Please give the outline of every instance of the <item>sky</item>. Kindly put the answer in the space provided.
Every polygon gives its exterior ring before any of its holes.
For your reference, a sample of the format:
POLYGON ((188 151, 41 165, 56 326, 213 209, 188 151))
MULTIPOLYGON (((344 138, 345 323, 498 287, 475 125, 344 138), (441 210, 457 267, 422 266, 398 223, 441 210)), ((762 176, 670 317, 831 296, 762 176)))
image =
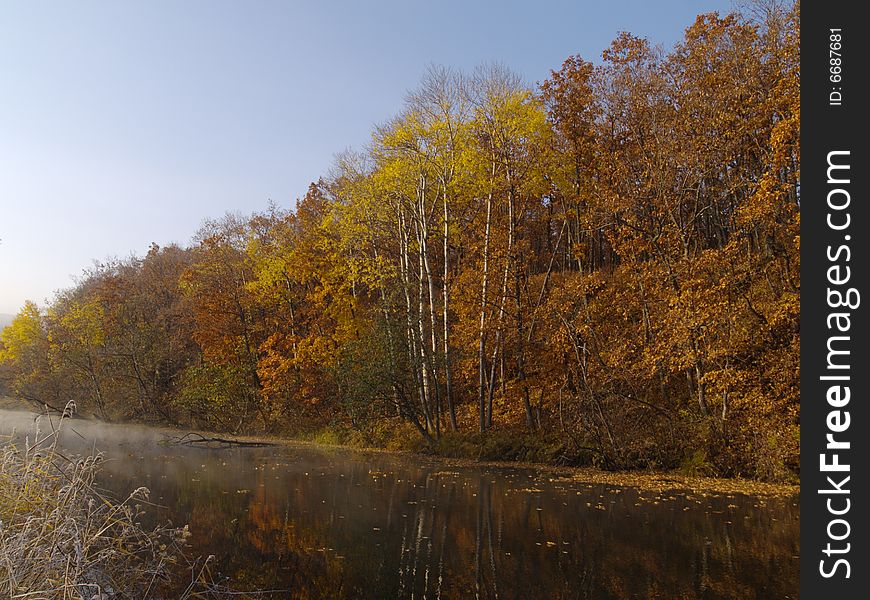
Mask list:
POLYGON ((16 313, 27 298, 43 305, 97 260, 145 254, 150 244, 187 243, 206 218, 265 210, 270 201, 291 208, 311 182, 328 171, 337 152, 367 145, 372 127, 397 113, 429 63, 467 71, 492 60, 504 63, 531 84, 542 81, 571 54, 595 62, 619 31, 628 31, 670 48, 699 13, 733 10, 732 0, 530 1, 380 0, 352 1, 91 1, 0 0, 0 313, 16 313))

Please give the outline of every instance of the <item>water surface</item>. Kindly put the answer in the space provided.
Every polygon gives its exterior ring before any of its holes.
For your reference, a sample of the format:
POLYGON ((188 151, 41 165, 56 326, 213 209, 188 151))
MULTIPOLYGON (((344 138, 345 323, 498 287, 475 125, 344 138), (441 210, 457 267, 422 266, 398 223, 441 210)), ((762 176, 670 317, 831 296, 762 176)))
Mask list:
MULTIPOLYGON (((95 445, 107 458, 100 483, 120 496, 143 484, 152 490, 151 499, 164 507, 150 511, 149 520, 190 525, 192 553, 204 556, 214 554, 216 570, 238 589, 282 590, 264 598, 393 598, 590 599, 776 599, 798 597, 799 499, 671 491, 659 493, 632 488, 578 482, 525 469, 454 467, 432 459, 326 449, 303 445, 262 448, 204 449, 165 445, 165 433, 149 428, 96 425, 76 420, 64 434, 63 445, 82 453, 95 445)), ((0 433, 32 427, 33 415, 0 410, 0 433)))

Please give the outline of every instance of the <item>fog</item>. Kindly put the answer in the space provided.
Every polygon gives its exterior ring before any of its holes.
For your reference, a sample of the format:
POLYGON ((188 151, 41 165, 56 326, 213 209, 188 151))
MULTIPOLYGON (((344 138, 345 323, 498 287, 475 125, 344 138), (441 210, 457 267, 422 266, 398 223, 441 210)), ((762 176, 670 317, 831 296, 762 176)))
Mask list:
POLYGON ((26 440, 32 444, 37 438, 41 441, 46 440, 54 433, 60 431, 59 446, 77 452, 97 451, 108 453, 125 448, 149 448, 168 438, 170 430, 134 424, 114 424, 85 419, 71 418, 62 418, 56 414, 44 414, 23 410, 0 410, 0 435, 7 437, 14 435, 15 441, 26 440))

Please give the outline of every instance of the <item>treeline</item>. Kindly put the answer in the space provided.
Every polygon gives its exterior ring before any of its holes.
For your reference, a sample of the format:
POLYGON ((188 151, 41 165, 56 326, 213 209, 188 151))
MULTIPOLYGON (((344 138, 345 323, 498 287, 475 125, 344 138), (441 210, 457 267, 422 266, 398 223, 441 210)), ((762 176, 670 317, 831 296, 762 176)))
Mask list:
POLYGON ((689 466, 710 473, 784 479, 797 472, 799 417, 799 23, 797 6, 785 11, 773 7, 751 18, 702 14, 669 54, 630 34, 620 34, 595 65, 573 56, 534 90, 503 66, 485 66, 468 75, 431 67, 396 118, 376 128, 366 151, 344 153, 291 211, 273 207, 265 213, 206 222, 189 247, 152 247, 145 257, 100 264, 43 310, 29 303, 2 336, 1 358, 5 384, 19 397, 60 407, 73 398, 81 410, 109 420, 155 419, 216 429, 303 432, 326 428, 412 428, 432 446, 455 437, 505 435, 557 444, 564 461, 589 460, 608 468, 689 466))

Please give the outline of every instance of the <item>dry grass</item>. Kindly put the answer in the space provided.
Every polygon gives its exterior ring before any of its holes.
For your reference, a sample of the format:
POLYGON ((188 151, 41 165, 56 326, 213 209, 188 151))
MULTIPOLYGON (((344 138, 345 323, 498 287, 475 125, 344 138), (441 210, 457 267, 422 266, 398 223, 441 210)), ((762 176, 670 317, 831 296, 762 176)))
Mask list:
POLYGON ((176 567, 180 548, 188 534, 187 529, 160 528, 147 531, 140 526, 141 504, 147 503, 148 489, 141 486, 123 500, 113 500, 93 485, 103 457, 98 453, 83 457, 66 457, 57 446, 64 418, 59 425, 48 432, 36 430, 21 443, 10 440, 0 444, 0 598, 97 600, 153 597, 158 587, 167 582, 176 567))

